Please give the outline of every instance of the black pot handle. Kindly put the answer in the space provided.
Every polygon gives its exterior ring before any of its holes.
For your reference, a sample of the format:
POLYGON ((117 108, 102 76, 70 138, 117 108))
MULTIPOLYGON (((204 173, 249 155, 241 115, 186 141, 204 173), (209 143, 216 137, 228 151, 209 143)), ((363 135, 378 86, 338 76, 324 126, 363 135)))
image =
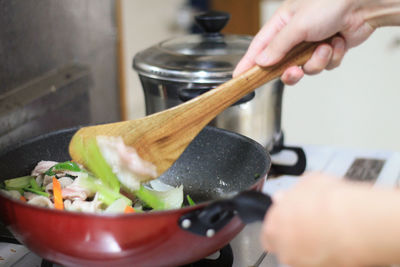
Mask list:
POLYGON ((297 147, 287 146, 282 145, 280 148, 280 151, 287 150, 291 151, 295 153, 297 157, 297 160, 295 164, 291 165, 285 165, 272 163, 270 172, 268 173, 271 175, 295 175, 297 176, 303 174, 306 168, 307 161, 306 160, 306 156, 304 151, 301 147, 297 147))
MULTIPOLYGON (((187 88, 179 90, 178 95, 179 99, 184 102, 188 101, 208 91, 214 89, 212 88, 187 88)), ((236 102, 233 106, 236 105, 245 103, 251 100, 255 97, 255 92, 251 92, 236 102)))
POLYGON ((216 232, 217 232, 230 222, 230 221, 236 214, 244 223, 248 224, 257 221, 262 221, 268 209, 272 203, 271 197, 260 192, 256 191, 245 191, 230 199, 216 201, 202 209, 193 211, 183 215, 179 220, 179 226, 183 229, 199 235, 210 237, 214 236, 216 232))

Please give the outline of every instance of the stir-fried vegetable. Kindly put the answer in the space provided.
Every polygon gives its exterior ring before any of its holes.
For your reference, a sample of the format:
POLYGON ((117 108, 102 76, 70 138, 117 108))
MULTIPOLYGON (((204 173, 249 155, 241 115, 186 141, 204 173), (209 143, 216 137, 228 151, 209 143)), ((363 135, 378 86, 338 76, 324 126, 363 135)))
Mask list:
POLYGON ((39 186, 36 182, 35 177, 33 176, 25 176, 21 177, 10 179, 4 181, 5 187, 5 189, 9 191, 14 190, 18 191, 21 195, 26 191, 31 192, 35 194, 40 195, 47 197, 49 197, 49 194, 45 192, 39 186))
MULTIPOLYGON (((77 150, 82 154, 86 165, 89 169, 93 173, 102 180, 102 182, 110 188, 114 189, 115 191, 119 190, 119 181, 116 175, 113 173, 111 168, 106 161, 102 155, 96 141, 93 139, 88 140, 87 146, 82 142, 77 142, 73 144, 80 146, 77 150)), ((170 206, 164 204, 163 197, 159 195, 154 191, 146 189, 144 186, 140 186, 139 190, 131 192, 150 207, 156 210, 161 210, 165 209, 170 206)), ((103 188, 97 187, 97 191, 99 191, 102 197, 105 197, 109 200, 112 198, 108 193, 107 196, 103 195, 108 191, 103 188)), ((132 191, 127 187, 123 185, 125 191, 132 191)), ((175 207, 174 205, 171 206, 175 207)))
POLYGON ((32 193, 46 197, 50 197, 51 196, 47 193, 46 192, 33 189, 33 188, 26 187, 22 189, 25 191, 32 192, 32 193))
POLYGON ((37 191, 41 191, 41 189, 34 178, 32 178, 34 177, 30 178, 29 183, 32 189, 37 191))
POLYGON ((70 161, 65 161, 67 162, 58 163, 45 172, 46 175, 50 176, 54 176, 57 172, 62 171, 70 171, 77 172, 81 171, 80 167, 74 162, 70 161))
POLYGON ((98 147, 95 139, 90 139, 85 145, 82 139, 72 144, 76 146, 76 150, 80 152, 84 160, 84 165, 97 177, 107 186, 114 191, 120 191, 120 185, 117 177, 112 171, 111 167, 107 163, 103 157, 98 147))
POLYGON ((188 193, 186 196, 188 202, 190 206, 192 206, 197 205, 195 203, 189 195, 188 193))
POLYGON ((139 190, 135 191, 135 195, 140 199, 146 204, 150 207, 156 210, 162 210, 166 208, 165 205, 165 204, 160 197, 155 194, 151 191, 142 185, 141 185, 139 190))
POLYGON ((132 201, 128 198, 120 193, 113 190, 108 187, 100 180, 90 176, 81 179, 80 184, 83 187, 93 191, 99 193, 99 199, 107 205, 110 205, 115 201, 119 199, 124 199, 126 204, 131 205, 132 205, 132 201))
POLYGON ((24 177, 12 178, 14 179, 5 180, 4 182, 6 189, 12 190, 12 189, 16 190, 17 189, 22 189, 30 185, 30 181, 32 178, 36 178, 33 176, 22 176, 24 177))
POLYGON ((54 202, 54 206, 56 209, 63 210, 64 208, 63 200, 62 195, 61 186, 58 180, 54 177, 53 178, 53 188, 54 202))
MULTIPOLYGON (((32 176, 27 176, 9 179, 0 184, 0 191, 5 193, 11 197, 30 204, 62 210, 88 212, 121 213, 141 212, 143 208, 157 210, 180 208, 183 202, 183 186, 174 187, 155 180, 145 184, 142 180, 156 176, 155 167, 150 163, 141 160, 134 149, 125 147, 121 138, 102 139, 94 139, 72 143, 82 156, 84 167, 72 161, 67 161, 59 163, 52 161, 40 161, 32 172, 32 176), (104 150, 104 139, 111 149, 104 150), (116 139, 118 142, 113 143, 116 139)), ((187 196, 188 202, 192 204, 195 203, 187 196)))
POLYGON ((132 213, 136 212, 134 208, 131 206, 126 206, 124 210, 124 213, 132 213))

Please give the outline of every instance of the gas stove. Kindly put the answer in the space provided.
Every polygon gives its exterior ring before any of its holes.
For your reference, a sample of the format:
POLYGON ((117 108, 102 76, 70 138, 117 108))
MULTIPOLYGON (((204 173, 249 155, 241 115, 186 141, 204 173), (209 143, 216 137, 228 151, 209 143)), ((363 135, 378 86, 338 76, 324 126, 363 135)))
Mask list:
MULTIPOLYGON (((374 183, 377 186, 398 187, 400 178, 400 153, 388 151, 376 151, 327 146, 310 146, 302 146, 307 156, 307 166, 306 171, 319 171, 331 174, 340 177, 346 177, 346 179, 360 180, 374 183)), ((244 230, 230 243, 230 247, 226 247, 221 251, 208 257, 213 260, 219 257, 224 257, 234 267, 252 266, 269 267, 284 267, 284 265, 279 263, 273 254, 264 252, 261 247, 259 242, 261 223, 257 223, 246 226, 244 230), (233 259, 226 258, 233 255, 233 259)), ((7 240, 0 240, 0 265, 6 267, 11 266, 15 267, 36 266, 40 267, 45 266, 57 266, 43 260, 39 257, 31 252, 24 246, 11 243, 7 240)), ((288 189, 299 181, 300 176, 285 175, 280 176, 269 177, 264 184, 263 191, 273 196, 277 191, 288 189)), ((295 155, 286 151, 272 155, 273 162, 280 164, 290 164, 296 160, 295 155)), ((209 266, 222 266, 219 262, 207 261, 209 266)), ((192 264, 187 266, 205 266, 202 261, 201 265, 192 264)))

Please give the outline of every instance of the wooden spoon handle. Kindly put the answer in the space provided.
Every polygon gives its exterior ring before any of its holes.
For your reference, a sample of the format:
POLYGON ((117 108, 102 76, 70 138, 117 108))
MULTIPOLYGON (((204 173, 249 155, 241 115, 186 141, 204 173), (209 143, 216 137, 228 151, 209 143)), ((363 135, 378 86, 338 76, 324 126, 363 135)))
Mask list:
MULTIPOLYGON (((198 121, 204 122, 206 124, 224 110, 247 94, 253 91, 257 88, 266 83, 281 76, 286 69, 291 66, 302 66, 310 59, 317 46, 323 43, 330 43, 331 38, 320 42, 304 42, 298 45, 294 48, 278 63, 272 66, 264 67, 255 66, 241 75, 194 99, 181 106, 187 105, 191 107, 190 110, 197 109, 199 118, 198 121), (205 121, 205 117, 209 117, 209 120, 205 121)), ((189 112, 191 117, 197 112, 189 112)))

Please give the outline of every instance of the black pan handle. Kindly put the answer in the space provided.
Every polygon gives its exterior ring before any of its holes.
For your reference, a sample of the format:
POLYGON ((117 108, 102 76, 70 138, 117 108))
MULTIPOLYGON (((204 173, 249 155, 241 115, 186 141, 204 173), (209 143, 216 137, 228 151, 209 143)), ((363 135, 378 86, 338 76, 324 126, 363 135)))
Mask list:
POLYGON ((179 226, 183 229, 199 235, 210 237, 214 236, 216 232, 217 232, 230 222, 230 221, 236 214, 244 223, 248 224, 257 221, 262 221, 272 202, 271 197, 260 192, 254 191, 245 191, 230 199, 216 201, 202 209, 193 211, 183 215, 179 220, 179 226))
MULTIPOLYGON (((178 95, 179 99, 184 102, 188 101, 208 91, 214 89, 212 88, 185 88, 180 90, 179 89, 178 95)), ((251 100, 255 97, 255 92, 251 92, 233 104, 233 106, 236 105, 245 103, 251 100)))
POLYGON ((287 146, 282 145, 280 148, 280 151, 287 150, 291 151, 295 153, 297 157, 297 160, 295 164, 291 165, 285 165, 272 163, 271 168, 270 175, 295 175, 297 176, 303 174, 306 168, 307 161, 306 160, 306 156, 304 151, 301 147, 287 146))

